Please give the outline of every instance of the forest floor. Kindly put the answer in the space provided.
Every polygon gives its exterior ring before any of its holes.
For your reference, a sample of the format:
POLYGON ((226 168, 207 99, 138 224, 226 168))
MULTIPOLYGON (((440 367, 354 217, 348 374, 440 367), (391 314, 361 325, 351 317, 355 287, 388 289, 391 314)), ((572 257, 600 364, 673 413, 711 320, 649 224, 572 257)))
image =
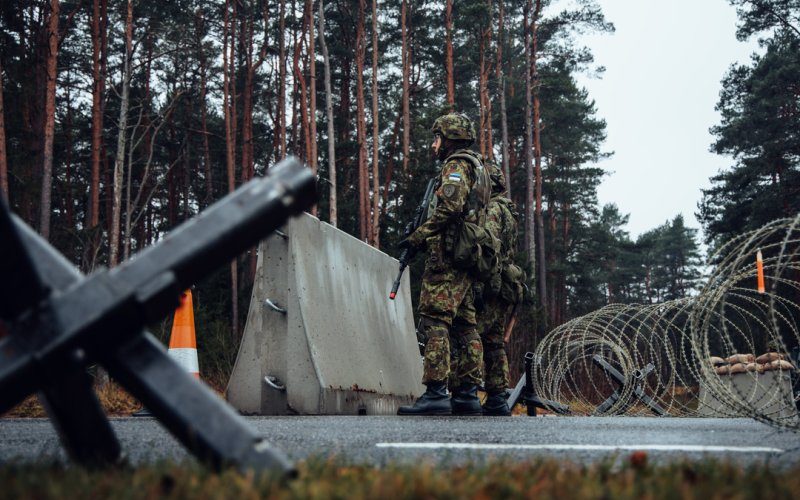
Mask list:
MULTIPOLYGON (((118 384, 113 381, 102 386, 95 384, 95 392, 101 405, 108 416, 117 417, 129 416, 142 409, 142 404, 127 392, 118 384)), ((46 411, 35 394, 28 396, 25 400, 1 416, 9 418, 43 418, 47 417, 46 411)), ((221 381, 202 379, 206 384, 222 397, 224 393, 224 385, 221 381)))

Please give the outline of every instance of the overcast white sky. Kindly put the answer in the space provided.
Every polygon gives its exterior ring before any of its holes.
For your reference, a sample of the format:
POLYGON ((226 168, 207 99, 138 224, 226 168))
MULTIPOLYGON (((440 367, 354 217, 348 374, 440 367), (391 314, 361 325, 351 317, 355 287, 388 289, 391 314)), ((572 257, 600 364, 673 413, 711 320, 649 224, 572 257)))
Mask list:
POLYGON ((708 178, 731 163, 729 159, 710 153, 709 147, 713 139, 707 130, 720 121, 715 108, 723 75, 732 63, 748 61, 751 53, 758 49, 756 41, 738 42, 735 37, 736 13, 726 0, 598 0, 608 20, 615 24, 615 34, 584 36, 583 41, 593 50, 597 64, 607 67, 601 80, 580 77, 580 83, 588 89, 597 106, 599 116, 607 120, 607 139, 604 150, 615 152, 613 157, 600 163, 601 167, 610 172, 598 190, 601 204, 616 202, 622 212, 630 215, 628 228, 633 238, 682 212, 688 226, 700 228, 694 214, 701 197, 701 189, 709 186, 708 178))

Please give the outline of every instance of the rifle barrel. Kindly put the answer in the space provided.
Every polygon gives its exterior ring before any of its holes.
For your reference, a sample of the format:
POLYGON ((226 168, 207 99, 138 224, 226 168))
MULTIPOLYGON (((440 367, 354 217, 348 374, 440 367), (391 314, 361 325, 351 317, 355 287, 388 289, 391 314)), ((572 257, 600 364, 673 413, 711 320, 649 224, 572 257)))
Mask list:
POLYGON ((389 296, 390 300, 394 300, 397 292, 399 288, 402 277, 404 271, 407 266, 409 258, 409 249, 404 249, 399 259, 400 263, 399 271, 395 280, 393 283, 391 291, 389 296))
MULTIPOLYGON (((404 233, 404 237, 407 238, 424 222, 428 205, 434 189, 436 179, 434 178, 429 180, 422 202, 416 207, 413 220, 407 224, 404 233)), ((390 300, 394 300, 397 292, 399 288, 403 273, 414 254, 410 249, 406 248, 401 254, 399 259, 400 263, 400 268, 389 295, 390 300)))

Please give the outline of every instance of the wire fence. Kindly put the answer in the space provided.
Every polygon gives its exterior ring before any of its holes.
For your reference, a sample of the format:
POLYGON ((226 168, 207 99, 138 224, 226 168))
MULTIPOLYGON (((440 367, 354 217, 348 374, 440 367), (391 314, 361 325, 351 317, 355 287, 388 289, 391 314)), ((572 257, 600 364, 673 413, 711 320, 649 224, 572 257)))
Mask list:
POLYGON ((532 383, 537 396, 569 405, 573 414, 749 417, 778 427, 800 430, 795 394, 797 354, 800 338, 800 218, 778 220, 727 243, 708 259, 713 271, 697 296, 655 304, 611 304, 589 314, 576 318, 553 330, 537 345, 532 383))

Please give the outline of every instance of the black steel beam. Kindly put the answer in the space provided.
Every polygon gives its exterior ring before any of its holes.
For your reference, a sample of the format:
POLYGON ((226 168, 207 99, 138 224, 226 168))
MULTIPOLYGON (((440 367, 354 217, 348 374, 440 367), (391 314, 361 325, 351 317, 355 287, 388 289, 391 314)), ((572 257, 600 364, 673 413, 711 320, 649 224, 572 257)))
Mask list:
POLYGON ((113 270, 100 270, 86 277, 0 203, 0 271, 15 278, 0 285, 0 298, 8 298, 0 312, 0 318, 7 324, 8 336, 0 341, 0 413, 38 390, 67 450, 76 461, 89 466, 118 462, 120 454, 119 444, 91 388, 91 380, 86 371, 87 365, 100 362, 124 387, 146 405, 161 422, 199 459, 214 466, 236 465, 243 469, 293 471, 285 455, 267 445, 225 402, 170 359, 163 348, 143 327, 173 311, 183 290, 251 246, 284 223, 287 218, 312 205, 316 198, 315 179, 308 169, 292 158, 272 167, 267 178, 251 181, 168 235, 163 240, 113 270))
POLYGON ((47 290, 40 277, 36 272, 31 258, 26 252, 19 235, 15 229, 10 210, 3 196, 0 196, 0 275, 5 286, 0 286, 0 320, 10 321, 16 319, 20 314, 45 297, 47 290))
MULTIPOLYGON (((631 390, 631 394, 636 398, 629 398, 623 402, 622 407, 617 409, 616 413, 623 413, 634 404, 635 400, 639 400, 654 413, 659 416, 668 416, 667 412, 652 398, 645 393, 643 386, 644 380, 648 374, 654 370, 655 366, 651 362, 641 370, 635 370, 632 374, 631 381, 634 385, 631 390)), ((593 363, 604 371, 609 377, 618 387, 609 397, 598 406, 593 415, 601 415, 605 414, 618 403, 621 398, 625 388, 628 383, 625 376, 621 373, 612 365, 605 360, 602 356, 595 354, 592 358, 593 363)))
POLYGON ((266 469, 291 470, 291 464, 283 453, 271 447, 247 425, 244 419, 207 386, 196 379, 169 357, 165 349, 152 335, 144 334, 134 339, 121 348, 113 351, 102 361, 109 371, 110 375, 128 390, 180 441, 199 459, 217 468, 234 464, 243 470, 250 469, 261 470, 266 469))
POLYGON ((509 391, 508 404, 511 411, 518 404, 525 404, 528 416, 535 416, 537 408, 548 410, 558 414, 565 415, 570 414, 569 406, 554 401, 541 398, 536 395, 533 384, 533 369, 534 353, 528 351, 524 356, 524 370, 523 374, 513 390, 509 391))

